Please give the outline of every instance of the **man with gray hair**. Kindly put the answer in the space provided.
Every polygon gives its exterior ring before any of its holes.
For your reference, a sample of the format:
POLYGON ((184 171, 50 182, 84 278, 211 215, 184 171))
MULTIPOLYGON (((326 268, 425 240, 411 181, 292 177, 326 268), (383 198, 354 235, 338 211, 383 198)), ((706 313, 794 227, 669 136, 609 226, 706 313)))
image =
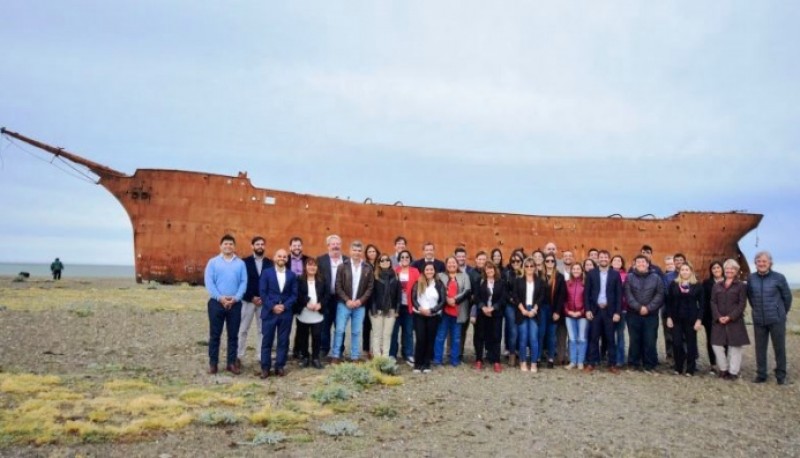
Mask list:
POLYGON ((342 351, 347 323, 350 321, 351 334, 351 360, 355 362, 359 361, 360 355, 361 334, 365 315, 365 306, 372 294, 374 283, 374 277, 372 268, 369 263, 362 261, 363 243, 357 240, 350 243, 350 259, 343 262, 336 272, 335 289, 337 303, 335 322, 335 338, 331 353, 333 364, 338 364, 342 356, 342 351))
POLYGON ((772 270, 772 255, 766 251, 761 251, 755 255, 756 272, 749 275, 747 287, 747 294, 752 310, 752 318, 754 331, 757 368, 757 375, 753 383, 764 383, 767 379, 767 353, 768 341, 771 337, 776 364, 775 373, 778 385, 786 384, 786 350, 785 346, 786 324, 786 318, 792 304, 792 294, 784 275, 772 270))

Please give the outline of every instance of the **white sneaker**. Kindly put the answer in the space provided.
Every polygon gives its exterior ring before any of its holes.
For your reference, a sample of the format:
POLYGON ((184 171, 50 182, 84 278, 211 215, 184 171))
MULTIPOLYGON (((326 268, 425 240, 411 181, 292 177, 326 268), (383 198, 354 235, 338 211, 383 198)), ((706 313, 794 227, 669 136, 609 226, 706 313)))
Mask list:
POLYGON ((539 372, 538 371, 538 367, 537 364, 533 363, 535 364, 531 364, 530 368, 530 372, 535 373, 539 372))
POLYGON ((577 367, 577 369, 582 370, 584 369, 584 364, 578 364, 577 367))
POLYGON ((576 368, 576 365, 572 364, 570 364, 563 367, 567 370, 571 370, 576 368))
POLYGON ((424 368, 426 369, 423 369, 422 373, 427 374, 431 373, 431 369, 427 368, 424 368))
POLYGON ((408 359, 407 361, 406 359, 406 364, 411 367, 414 367, 414 363, 413 359, 408 359))
POLYGON ((421 372, 421 370, 419 369, 413 369, 413 371, 412 372, 416 374, 422 373, 421 372))

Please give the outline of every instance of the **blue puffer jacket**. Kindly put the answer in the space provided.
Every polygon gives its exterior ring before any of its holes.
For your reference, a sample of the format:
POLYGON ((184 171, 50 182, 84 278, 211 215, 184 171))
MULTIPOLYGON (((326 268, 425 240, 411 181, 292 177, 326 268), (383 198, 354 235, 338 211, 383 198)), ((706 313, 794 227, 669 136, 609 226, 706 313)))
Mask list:
POLYGON ((748 279, 747 294, 752 310, 752 317, 754 325, 765 326, 786 321, 786 316, 791 307, 792 295, 785 276, 779 273, 770 270, 766 274, 752 273, 748 279))

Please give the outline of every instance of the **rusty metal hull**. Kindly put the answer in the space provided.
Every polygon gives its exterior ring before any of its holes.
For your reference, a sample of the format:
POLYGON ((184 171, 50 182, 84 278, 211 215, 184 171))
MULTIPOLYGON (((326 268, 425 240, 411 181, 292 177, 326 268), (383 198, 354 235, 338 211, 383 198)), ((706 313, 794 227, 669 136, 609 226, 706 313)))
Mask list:
POLYGON ((128 213, 133 227, 136 279, 142 281, 202 283, 206 261, 218 252, 218 239, 225 233, 235 235, 241 256, 249 254, 249 239, 256 234, 267 238, 269 251, 287 246, 291 236, 303 237, 305 251, 311 254, 324 252, 326 235, 339 234, 346 244, 355 238, 391 252, 396 235, 405 236, 413 253, 420 253, 423 242, 432 240, 440 257, 459 245, 465 246, 470 253, 500 247, 507 258, 513 248, 525 247, 527 251, 553 241, 562 250, 571 249, 579 260, 593 247, 621 254, 630 261, 644 243, 654 246, 656 257, 682 251, 703 275, 712 260, 735 258, 748 271, 737 242, 760 223, 763 215, 734 212, 681 212, 664 219, 604 217, 539 216, 400 206, 356 202, 277 190, 255 188, 245 174, 230 176, 173 170, 139 169, 131 176, 4 129, 3 133, 85 166, 100 177, 99 183, 116 197, 128 213))
POLYGON ((433 241, 441 255, 462 244, 472 253, 499 247, 508 255, 516 247, 536 248, 552 240, 562 249, 571 249, 581 260, 591 247, 603 248, 631 259, 644 243, 652 245, 658 254, 682 252, 697 266, 707 266, 712 260, 728 258, 743 259, 737 242, 760 223, 762 215, 737 213, 682 212, 665 219, 634 219, 615 217, 584 217, 538 216, 358 203, 337 199, 254 187, 246 176, 237 177, 168 170, 139 170, 131 177, 107 177, 99 181, 122 203, 133 224, 137 280, 145 281, 201 283, 205 264, 218 250, 218 239, 227 232, 236 237, 241 254, 248 254, 250 237, 257 234, 265 236, 270 250, 287 246, 291 236, 302 236, 306 252, 324 252, 326 235, 339 234, 346 243, 354 239, 376 244, 381 250, 392 250, 395 237, 400 234, 406 237, 413 252, 418 253, 424 241, 433 241))

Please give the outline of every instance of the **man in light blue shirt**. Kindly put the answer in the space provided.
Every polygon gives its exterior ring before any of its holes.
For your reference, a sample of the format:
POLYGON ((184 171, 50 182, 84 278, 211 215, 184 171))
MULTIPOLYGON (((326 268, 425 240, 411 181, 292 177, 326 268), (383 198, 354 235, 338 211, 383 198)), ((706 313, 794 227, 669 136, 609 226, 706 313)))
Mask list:
POLYGON ((225 234, 220 241, 220 255, 211 258, 206 266, 204 278, 205 285, 210 297, 208 303, 208 313, 210 329, 209 344, 209 374, 216 374, 218 370, 218 364, 221 336, 224 326, 227 333, 227 359, 226 370, 237 376, 241 371, 236 362, 238 347, 238 336, 241 318, 242 299, 247 289, 247 272, 245 264, 235 253, 235 240, 233 236, 225 234))

